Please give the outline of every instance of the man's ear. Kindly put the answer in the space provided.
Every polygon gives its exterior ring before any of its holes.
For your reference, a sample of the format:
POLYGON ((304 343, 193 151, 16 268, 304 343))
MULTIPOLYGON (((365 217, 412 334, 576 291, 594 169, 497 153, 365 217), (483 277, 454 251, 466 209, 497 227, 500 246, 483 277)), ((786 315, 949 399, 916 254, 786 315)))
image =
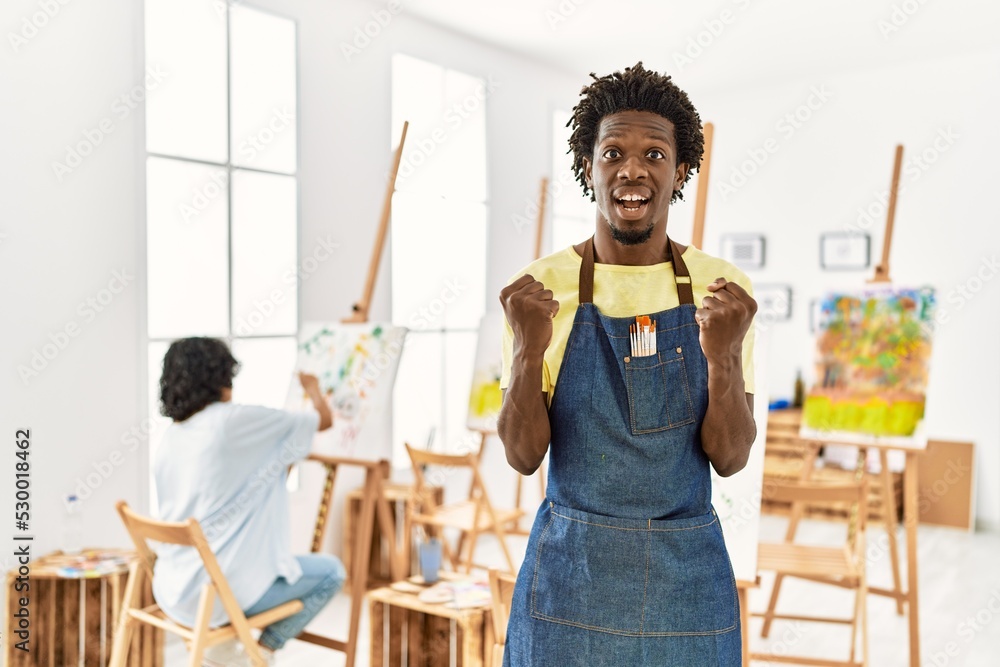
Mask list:
POLYGON ((584 171, 585 181, 588 187, 593 191, 592 166, 592 160, 586 157, 582 157, 583 171, 584 171))
POLYGON ((674 190, 676 191, 681 189, 687 177, 689 166, 687 163, 681 163, 676 167, 675 175, 674 190))

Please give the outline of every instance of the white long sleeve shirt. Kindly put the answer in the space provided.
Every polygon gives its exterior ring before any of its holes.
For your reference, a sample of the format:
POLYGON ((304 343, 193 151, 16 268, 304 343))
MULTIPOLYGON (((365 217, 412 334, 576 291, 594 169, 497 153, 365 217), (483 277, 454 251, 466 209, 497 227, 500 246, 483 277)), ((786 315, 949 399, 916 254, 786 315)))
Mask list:
MULTIPOLYGON (((241 608, 245 609, 256 603, 280 576, 294 584, 302 572, 290 549, 288 493, 285 486, 287 466, 307 456, 320 419, 316 412, 296 413, 255 406, 216 401, 184 421, 170 424, 156 453, 153 466, 160 521, 180 522, 192 517, 198 520, 241 608)), ((193 625, 202 588, 209 580, 196 549, 158 543, 153 585, 154 598, 166 614, 186 626, 193 625)), ((217 626, 230 622, 217 598, 210 625, 217 626)))

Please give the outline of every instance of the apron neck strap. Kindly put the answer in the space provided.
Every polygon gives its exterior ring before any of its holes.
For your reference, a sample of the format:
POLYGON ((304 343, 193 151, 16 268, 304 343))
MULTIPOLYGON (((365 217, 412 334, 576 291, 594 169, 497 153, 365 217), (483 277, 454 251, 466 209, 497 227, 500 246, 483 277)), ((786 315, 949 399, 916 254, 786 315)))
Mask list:
MULTIPOLYGON (((694 305, 691 277, 677 245, 673 240, 668 238, 668 258, 673 264, 678 297, 680 305, 694 305)), ((579 281, 579 300, 581 304, 593 302, 594 277, 594 240, 592 236, 585 243, 583 253, 579 281)))

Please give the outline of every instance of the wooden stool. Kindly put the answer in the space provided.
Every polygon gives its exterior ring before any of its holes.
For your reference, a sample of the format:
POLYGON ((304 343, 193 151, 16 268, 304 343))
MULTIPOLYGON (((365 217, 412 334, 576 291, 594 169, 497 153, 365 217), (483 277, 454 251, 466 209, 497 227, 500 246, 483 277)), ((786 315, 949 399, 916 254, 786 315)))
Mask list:
MULTIPOLYGON (((29 591, 17 591, 19 573, 15 569, 7 573, 7 604, 3 634, 4 644, 4 664, 10 667, 48 667, 105 666, 110 660, 113 631, 117 624, 124 595, 129 563, 137 557, 134 552, 120 549, 91 549, 82 553, 119 554, 124 562, 112 571, 82 578, 73 577, 63 569, 70 558, 58 551, 29 563, 29 591), (29 620, 29 652, 14 647, 20 640, 16 634, 21 598, 26 598, 29 620)), ((164 663, 164 636, 162 631, 153 627, 146 627, 134 634, 131 641, 129 667, 161 667, 164 663)), ((143 605, 153 604, 152 588, 148 585, 139 593, 143 605)))
MULTIPOLYGON (((460 609, 450 609, 441 604, 429 604, 420 601, 416 594, 385 587, 368 592, 371 632, 370 667, 500 667, 493 663, 494 633, 489 602, 483 607, 460 609)), ((457 578, 451 573, 441 572, 442 579, 457 578)))

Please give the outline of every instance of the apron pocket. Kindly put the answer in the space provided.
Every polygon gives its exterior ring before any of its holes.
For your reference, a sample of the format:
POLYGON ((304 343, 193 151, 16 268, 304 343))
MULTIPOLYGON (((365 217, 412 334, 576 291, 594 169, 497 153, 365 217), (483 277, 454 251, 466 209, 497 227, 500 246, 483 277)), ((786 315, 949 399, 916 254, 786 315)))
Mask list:
POLYGON ((712 512, 697 518, 697 524, 691 527, 678 529, 675 521, 651 521, 651 553, 644 619, 645 633, 650 635, 703 634, 719 634, 731 631, 738 627, 739 612, 737 592, 733 572, 720 525, 715 514, 712 512))
POLYGON ((531 614, 533 618, 561 623, 587 629, 618 634, 637 635, 641 633, 643 595, 645 584, 649 533, 645 530, 614 527, 615 519, 551 504, 551 516, 538 541, 534 578, 531 593, 531 614))
POLYGON ((627 357, 625 363, 626 385, 629 405, 631 433, 637 435, 661 431, 694 423, 695 417, 690 395, 684 357, 680 352, 670 351, 644 357, 627 357))
POLYGON ((628 636, 674 636, 722 634, 737 629, 739 614, 735 582, 719 524, 714 512, 691 518, 667 520, 620 519, 549 504, 550 517, 538 540, 530 603, 531 617, 590 630, 628 636))

